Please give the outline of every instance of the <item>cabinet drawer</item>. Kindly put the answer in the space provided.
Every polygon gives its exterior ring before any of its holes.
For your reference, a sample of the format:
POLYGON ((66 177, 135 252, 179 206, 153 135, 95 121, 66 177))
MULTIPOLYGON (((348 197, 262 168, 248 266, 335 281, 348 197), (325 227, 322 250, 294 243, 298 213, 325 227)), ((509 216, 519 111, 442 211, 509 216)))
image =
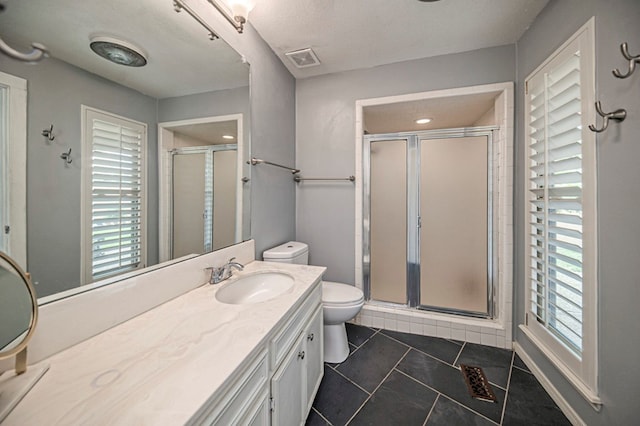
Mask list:
POLYGON ((311 293, 307 299, 290 320, 272 340, 270 349, 271 369, 274 370, 281 362, 291 346, 292 346, 302 329, 316 309, 321 304, 322 296, 322 289, 320 281, 311 293))
POLYGON ((203 410, 202 414, 191 419, 190 424, 202 424, 227 425, 236 423, 246 412, 254 402, 257 396, 265 389, 268 377, 268 365, 267 354, 265 350, 246 369, 244 373, 229 387, 225 389, 221 398, 217 400, 211 405, 203 410))
POLYGON ((267 384, 265 385, 265 389, 256 399, 244 418, 240 419, 239 425, 258 426, 269 426, 270 422, 270 390, 267 384))

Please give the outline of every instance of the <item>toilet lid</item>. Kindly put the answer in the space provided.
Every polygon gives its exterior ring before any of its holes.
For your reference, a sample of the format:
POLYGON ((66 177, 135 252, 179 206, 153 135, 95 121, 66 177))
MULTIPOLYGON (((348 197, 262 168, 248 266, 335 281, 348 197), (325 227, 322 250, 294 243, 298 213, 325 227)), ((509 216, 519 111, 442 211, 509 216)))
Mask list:
POLYGON ((354 286, 341 283, 323 281, 322 286, 322 302, 335 305, 348 304, 356 304, 364 301, 364 296, 362 291, 354 286))

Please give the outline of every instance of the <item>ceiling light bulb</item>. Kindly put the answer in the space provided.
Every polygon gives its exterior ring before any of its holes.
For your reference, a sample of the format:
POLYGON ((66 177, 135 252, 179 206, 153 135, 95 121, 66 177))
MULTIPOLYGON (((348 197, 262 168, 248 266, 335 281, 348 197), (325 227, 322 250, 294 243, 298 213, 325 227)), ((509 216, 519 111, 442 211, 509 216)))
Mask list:
POLYGON ((416 123, 419 124, 426 124, 431 122, 432 120, 429 118, 423 118, 416 120, 416 123))
POLYGON ((230 135, 223 135, 222 138, 225 139, 231 140, 235 139, 234 136, 230 135))
POLYGON ((247 21, 249 12, 253 9, 255 5, 255 1, 251 0, 227 0, 227 3, 230 9, 235 20, 242 23, 247 21))

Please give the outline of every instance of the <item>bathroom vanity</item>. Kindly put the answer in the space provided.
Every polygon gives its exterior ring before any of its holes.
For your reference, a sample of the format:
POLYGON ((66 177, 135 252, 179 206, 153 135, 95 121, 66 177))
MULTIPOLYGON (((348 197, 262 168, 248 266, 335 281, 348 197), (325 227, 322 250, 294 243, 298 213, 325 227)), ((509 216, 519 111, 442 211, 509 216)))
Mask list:
POLYGON ((304 421, 323 376, 321 280, 325 267, 281 264, 253 261, 229 280, 215 286, 204 285, 53 356, 45 361, 51 368, 6 419, 5 425, 50 424, 146 424, 153 425, 204 424, 299 425, 304 421), (264 302, 228 304, 217 300, 216 293, 240 279, 265 272, 277 272, 293 278, 293 285, 281 294, 264 302))

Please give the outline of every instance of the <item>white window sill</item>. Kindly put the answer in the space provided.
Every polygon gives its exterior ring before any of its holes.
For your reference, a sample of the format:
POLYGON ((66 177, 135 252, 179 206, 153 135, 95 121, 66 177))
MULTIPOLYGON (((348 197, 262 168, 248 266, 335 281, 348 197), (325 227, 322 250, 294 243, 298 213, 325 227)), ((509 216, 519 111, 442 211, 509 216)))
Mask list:
POLYGON ((596 411, 600 411, 602 401, 596 392, 586 385, 572 370, 567 367, 560 357, 559 357, 552 351, 533 333, 523 324, 518 327, 525 335, 549 360, 563 376, 586 401, 589 402, 596 411))

